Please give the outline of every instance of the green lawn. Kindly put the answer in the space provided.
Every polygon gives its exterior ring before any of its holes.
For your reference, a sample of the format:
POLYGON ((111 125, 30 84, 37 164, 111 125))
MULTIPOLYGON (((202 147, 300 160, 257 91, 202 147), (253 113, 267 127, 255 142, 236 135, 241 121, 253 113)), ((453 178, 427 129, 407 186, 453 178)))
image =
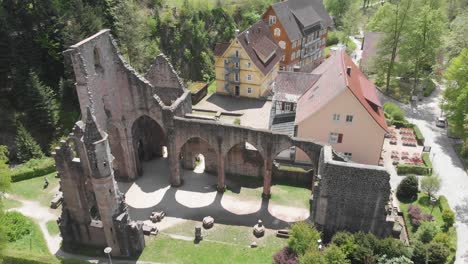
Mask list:
MULTIPOLYGON (((274 184, 271 188, 271 198, 270 202, 274 204, 286 206, 298 207, 303 208, 309 208, 309 200, 311 192, 308 188, 279 184, 274 184)), ((263 186, 261 186, 256 188, 242 187, 241 186, 240 193, 235 193, 228 189, 225 194, 226 195, 233 196, 241 200, 246 200, 259 199, 263 192, 263 186)))
POLYGON ((57 222, 53 220, 49 221, 46 224, 47 229, 51 236, 52 235, 58 235, 60 233, 57 222))
POLYGON ((49 185, 47 189, 43 189, 44 183, 44 177, 38 177, 13 183, 12 183, 10 188, 9 193, 16 195, 28 200, 36 200, 46 207, 50 207, 50 202, 56 192, 51 191, 58 186, 59 182, 59 178, 55 178, 56 172, 46 175, 47 179, 48 177, 49 185))
POLYGON ((250 248, 248 244, 241 245, 221 243, 220 242, 202 241, 197 245, 190 241, 175 239, 163 234, 147 239, 146 247, 139 259, 141 261, 155 261, 163 263, 176 263, 180 264, 189 263, 214 263, 221 264, 244 263, 272 263, 272 256, 283 246, 274 245, 260 246, 257 248, 250 248))
MULTIPOLYGON (((404 215, 405 220, 410 239, 410 241, 416 239, 415 236, 417 229, 412 226, 410 217, 408 213, 408 207, 413 204, 419 206, 423 214, 432 214, 436 223, 440 228, 441 231, 445 231, 443 227, 444 223, 442 219, 442 213, 438 204, 435 205, 433 209, 429 203, 429 199, 428 194, 420 193, 417 200, 413 202, 404 202, 400 201, 400 208, 404 215)), ((454 258, 456 250, 457 239, 457 235, 453 226, 446 231, 449 236, 452 240, 451 243, 454 247, 450 249, 451 255, 448 259, 447 263, 451 263, 450 260, 454 258)), ((442 208, 446 208, 449 207, 445 200, 439 199, 438 203, 441 202, 443 203, 442 208)))
POLYGON ((3 207, 4 209, 8 209, 20 207, 21 206, 21 202, 15 200, 4 198, 3 200, 2 198, 3 207))

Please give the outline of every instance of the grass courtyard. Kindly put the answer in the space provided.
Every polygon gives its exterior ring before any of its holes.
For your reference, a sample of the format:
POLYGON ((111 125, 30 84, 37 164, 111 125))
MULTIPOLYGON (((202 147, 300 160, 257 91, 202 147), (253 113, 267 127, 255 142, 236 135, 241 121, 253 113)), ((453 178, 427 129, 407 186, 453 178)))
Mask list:
POLYGON ((54 196, 58 191, 59 179, 55 178, 56 172, 43 176, 34 178, 12 183, 10 189, 8 193, 18 196, 24 199, 38 201, 42 205, 46 207, 50 207, 50 202, 54 196), (49 185, 46 189, 43 188, 44 184, 44 177, 48 177, 49 185))

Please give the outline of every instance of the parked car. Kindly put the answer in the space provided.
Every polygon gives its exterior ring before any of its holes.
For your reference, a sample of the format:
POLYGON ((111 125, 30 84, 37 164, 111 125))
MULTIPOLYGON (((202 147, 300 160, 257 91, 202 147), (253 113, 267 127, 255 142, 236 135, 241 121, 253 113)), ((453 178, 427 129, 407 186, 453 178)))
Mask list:
POLYGON ((436 126, 441 128, 445 128, 447 125, 447 121, 445 117, 438 117, 436 120, 436 126))

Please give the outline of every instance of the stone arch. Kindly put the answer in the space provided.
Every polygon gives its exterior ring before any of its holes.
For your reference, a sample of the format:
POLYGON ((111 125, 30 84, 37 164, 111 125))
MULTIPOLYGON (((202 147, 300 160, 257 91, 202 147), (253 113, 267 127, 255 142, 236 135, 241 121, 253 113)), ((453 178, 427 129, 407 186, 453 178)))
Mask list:
POLYGON ((198 136, 194 136, 186 140, 178 150, 178 157, 180 158, 181 164, 183 168, 191 170, 195 168, 195 164, 196 160, 198 154, 203 154, 205 161, 205 171, 216 174, 217 172, 218 166, 217 164, 218 152, 215 147, 206 140, 198 136))
POLYGON ((227 174, 232 175, 237 175, 257 177, 262 177, 264 173, 264 169, 265 157, 262 151, 254 145, 247 141, 242 141, 232 146, 228 150, 224 156, 225 162, 225 170, 227 174))
POLYGON ((309 152, 305 150, 298 144, 291 144, 289 146, 277 149, 274 153, 273 151, 272 159, 277 160, 278 159, 294 163, 303 163, 311 165, 313 165, 314 160, 314 156, 312 156, 309 152))
POLYGON ((150 117, 146 115, 142 115, 133 122, 131 133, 132 133, 132 141, 134 152, 133 154, 136 162, 137 172, 141 176, 143 172, 141 163, 144 161, 148 161, 155 158, 162 157, 163 155, 163 147, 167 145, 165 132, 160 124, 156 121, 150 117))

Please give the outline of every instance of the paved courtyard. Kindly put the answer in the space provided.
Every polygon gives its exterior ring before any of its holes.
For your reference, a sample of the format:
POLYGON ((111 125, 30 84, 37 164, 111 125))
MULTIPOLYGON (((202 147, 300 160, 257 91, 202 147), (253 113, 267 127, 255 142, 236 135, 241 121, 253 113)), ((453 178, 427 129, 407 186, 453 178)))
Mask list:
POLYGON ((206 216, 213 216, 216 222, 229 225, 253 226, 258 219, 262 220, 267 228, 275 229, 284 228, 295 222, 307 219, 310 213, 310 208, 286 206, 282 204, 276 204, 270 200, 263 199, 259 196, 248 195, 252 188, 244 186, 237 182, 227 179, 226 184, 230 186, 234 186, 234 190, 221 194, 216 191, 216 177, 207 173, 202 173, 197 168, 193 171, 181 169, 184 184, 180 187, 174 188, 169 185, 169 167, 166 158, 161 158, 143 164, 145 174, 133 183, 119 182, 119 189, 124 193, 133 219, 138 220, 148 220, 151 211, 164 211, 168 217, 158 224, 159 229, 166 228, 175 224, 180 223, 181 219, 200 221, 206 216))
POLYGON ((271 101, 252 99, 240 97, 234 97, 215 94, 211 94, 202 99, 200 102, 193 106, 196 109, 201 109, 215 111, 220 111, 226 113, 242 114, 240 117, 241 125, 255 128, 268 129, 271 106, 271 101))

